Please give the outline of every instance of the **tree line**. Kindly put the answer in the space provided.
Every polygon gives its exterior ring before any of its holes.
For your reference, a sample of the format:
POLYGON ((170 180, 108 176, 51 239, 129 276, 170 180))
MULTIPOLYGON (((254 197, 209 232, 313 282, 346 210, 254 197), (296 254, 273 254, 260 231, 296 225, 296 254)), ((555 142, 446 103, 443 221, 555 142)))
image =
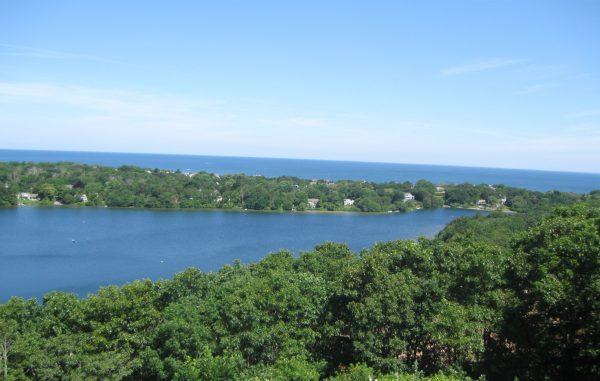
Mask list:
POLYGON ((327 211, 388 212, 447 206, 458 207, 477 207, 489 210, 510 210, 520 212, 545 209, 557 205, 568 205, 583 201, 591 196, 558 191, 538 192, 501 185, 443 184, 436 185, 426 180, 411 182, 391 182, 377 183, 362 181, 342 180, 338 181, 310 180, 286 176, 271 178, 238 174, 218 175, 204 172, 194 173, 141 168, 133 166, 109 167, 71 163, 4 163, 0 164, 0 206, 14 206, 20 202, 47 205, 53 204, 145 208, 210 208, 288 211, 301 211, 311 208, 327 211), (22 198, 34 198, 33 202, 22 198))
POLYGON ((357 254, 341 243, 326 243, 297 256, 287 251, 272 253, 256 264, 232 263, 211 274, 191 268, 166 281, 139 280, 123 286, 108 286, 85 298, 62 292, 48 293, 40 303, 15 297, 0 307, 0 354, 4 380, 364 380, 508 380, 597 380, 600 376, 600 212, 597 196, 585 203, 530 216, 500 214, 457 220, 432 240, 382 242, 357 254))

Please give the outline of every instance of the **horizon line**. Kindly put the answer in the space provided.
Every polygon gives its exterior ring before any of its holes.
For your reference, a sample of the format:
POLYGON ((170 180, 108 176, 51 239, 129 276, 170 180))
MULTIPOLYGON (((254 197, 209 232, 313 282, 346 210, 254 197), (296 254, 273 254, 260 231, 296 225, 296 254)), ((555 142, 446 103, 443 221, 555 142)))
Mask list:
POLYGON ((570 173, 577 174, 596 175, 600 176, 600 172, 570 171, 553 170, 547 169, 523 168, 517 168, 485 166, 454 164, 409 163, 403 162, 389 162, 362 160, 321 159, 309 158, 278 157, 260 156, 215 155, 183 153, 166 153, 148 152, 100 151, 61 150, 51 149, 34 149, 12 148, 0 148, 0 151, 23 151, 46 152, 88 153, 106 154, 153 155, 174 156, 207 157, 254 159, 281 160, 312 161, 321 161, 351 163, 365 163, 391 165, 406 165, 427 166, 450 167, 482 169, 494 169, 503 170, 526 171, 545 172, 554 173, 570 173))

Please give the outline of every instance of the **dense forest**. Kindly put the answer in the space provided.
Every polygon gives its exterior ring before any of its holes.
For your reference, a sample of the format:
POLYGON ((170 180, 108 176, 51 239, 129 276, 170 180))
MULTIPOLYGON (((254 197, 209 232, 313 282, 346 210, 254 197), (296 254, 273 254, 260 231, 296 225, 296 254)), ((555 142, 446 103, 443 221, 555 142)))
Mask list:
POLYGON ((116 168, 70 163, 0 163, 0 206, 12 206, 21 203, 31 203, 44 205, 77 205, 148 208, 212 208, 290 211, 301 211, 305 210, 378 212, 399 211, 447 206, 523 212, 544 209, 557 205, 568 205, 583 201, 591 196, 558 191, 538 192, 503 185, 435 184, 428 181, 374 183, 370 182, 345 180, 341 181, 311 180, 288 177, 267 178, 260 176, 210 174, 205 172, 191 173, 125 166, 116 168))
POLYGON ((382 242, 357 254, 341 243, 325 243, 297 256, 285 251, 272 253, 256 264, 234 263, 210 274, 191 268, 168 280, 139 280, 126 285, 105 287, 84 299, 61 291, 47 294, 41 302, 14 298, 0 306, 0 360, 3 380, 374 380, 524 380, 598 380, 600 376, 600 194, 595 192, 578 205, 528 214, 500 213, 456 220, 432 240, 382 242))

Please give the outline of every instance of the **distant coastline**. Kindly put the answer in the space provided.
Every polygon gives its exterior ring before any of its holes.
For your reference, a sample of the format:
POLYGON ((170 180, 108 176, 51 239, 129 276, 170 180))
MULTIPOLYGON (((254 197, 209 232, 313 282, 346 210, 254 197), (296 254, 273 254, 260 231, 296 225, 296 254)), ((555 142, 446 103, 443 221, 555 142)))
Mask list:
POLYGON ((156 168, 168 170, 190 170, 196 172, 202 171, 223 174, 243 173, 249 176, 259 174, 266 177, 291 176, 308 179, 351 180, 365 180, 375 182, 398 181, 409 181, 414 182, 423 179, 439 184, 458 184, 466 182, 476 184, 500 184, 537 191, 555 190, 580 193, 585 193, 600 188, 600 174, 535 170, 488 168, 435 165, 382 163, 297 159, 250 158, 238 157, 159 154, 115 153, 62 151, 14 150, 0 149, 0 161, 58 162, 63 161, 109 166, 133 165, 148 168, 156 168))
POLYGON ((498 184, 435 184, 426 180, 380 183, 352 180, 311 180, 290 176, 274 177, 235 175, 153 169, 130 166, 112 167, 64 162, 58 163, 0 162, 0 206, 15 206, 19 204, 50 206, 70 205, 75 206, 114 207, 153 209, 214 209, 239 211, 326 212, 386 213, 438 208, 443 206, 492 212, 497 211, 527 212, 556 205, 571 204, 584 201, 588 195, 565 192, 539 192, 498 184))

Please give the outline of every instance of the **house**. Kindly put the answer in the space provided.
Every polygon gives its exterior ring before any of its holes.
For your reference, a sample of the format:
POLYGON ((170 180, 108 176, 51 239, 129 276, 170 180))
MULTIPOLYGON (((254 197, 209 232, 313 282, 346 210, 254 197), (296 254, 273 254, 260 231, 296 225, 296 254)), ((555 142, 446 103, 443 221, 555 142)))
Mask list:
POLYGON ((80 197, 80 201, 86 203, 84 202, 88 202, 88 198, 87 195, 83 194, 80 197))
POLYGON ((504 205, 506 204, 507 200, 506 196, 505 198, 504 196, 501 200, 501 204, 504 205))
POLYGON ((344 206, 350 206, 354 205, 355 200, 351 199, 344 199, 344 206))
POLYGON ((476 204, 478 205, 476 206, 486 206, 487 204, 486 200, 482 199, 479 199, 476 204))
POLYGON ((317 198, 308 198, 307 203, 308 207, 311 208, 316 208, 318 203, 319 203, 319 199, 317 198))
POLYGON ((411 193, 404 193, 404 197, 403 201, 405 202, 414 200, 415 198, 413 194, 411 193))
POLYGON ((436 192, 439 193, 445 193, 445 188, 440 186, 437 186, 436 188, 436 192))
POLYGON ((31 200, 37 200, 38 196, 38 194, 26 192, 20 192, 17 196, 18 199, 31 200))

